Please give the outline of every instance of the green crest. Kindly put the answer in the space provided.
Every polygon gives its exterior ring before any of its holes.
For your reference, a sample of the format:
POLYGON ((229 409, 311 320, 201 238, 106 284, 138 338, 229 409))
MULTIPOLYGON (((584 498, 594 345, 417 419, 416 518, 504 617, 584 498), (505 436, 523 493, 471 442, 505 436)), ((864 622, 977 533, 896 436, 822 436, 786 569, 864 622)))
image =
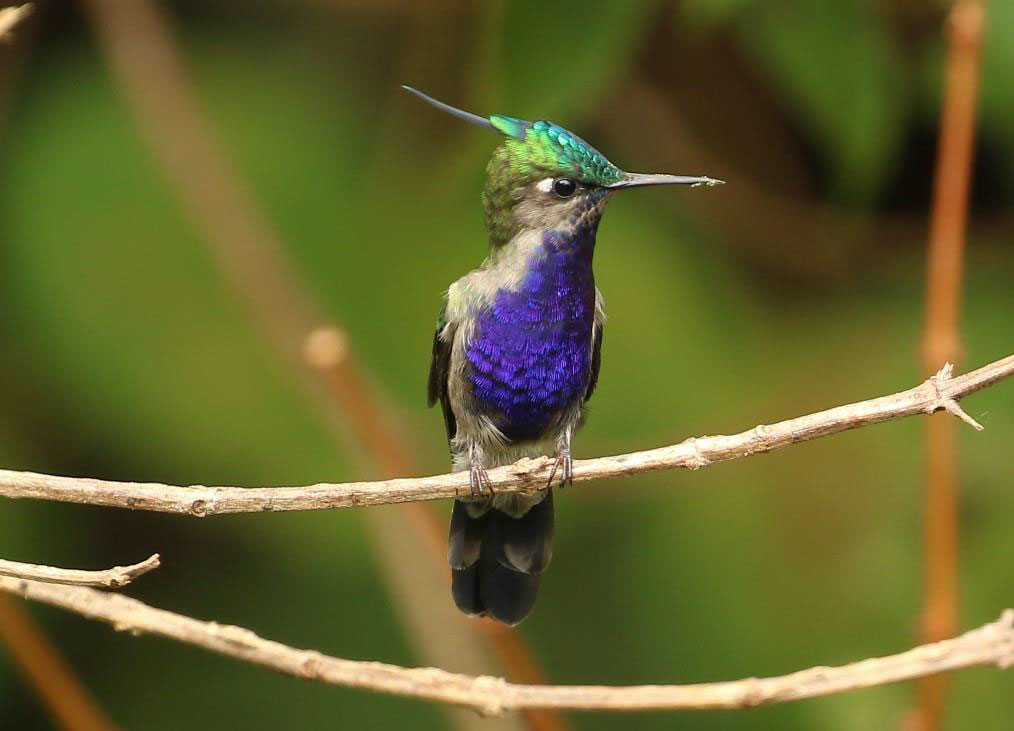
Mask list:
POLYGON ((606 187, 624 180, 624 173, 611 163, 600 152, 576 135, 548 121, 531 122, 503 115, 492 115, 487 118, 458 109, 437 100, 409 86, 402 86, 408 91, 441 110, 470 123, 499 132, 508 138, 504 145, 510 164, 509 174, 526 179, 542 174, 569 175, 585 182, 606 187))
POLYGON ((579 180, 602 186, 606 186, 619 182, 625 175, 598 151, 578 136, 559 126, 547 121, 530 122, 500 115, 493 115, 489 118, 492 126, 509 138, 505 144, 509 153, 514 172, 525 178, 544 173, 573 176, 579 180))
POLYGON ((594 148, 576 135, 548 121, 531 122, 507 116, 495 115, 485 118, 443 103, 409 86, 403 88, 446 113, 473 124, 503 134, 506 139, 494 152, 487 169, 488 176, 483 195, 488 230, 494 247, 506 243, 516 233, 512 213, 518 188, 545 177, 568 177, 593 186, 615 190, 652 185, 668 185, 713 186, 724 182, 707 176, 630 173, 620 170, 594 148))

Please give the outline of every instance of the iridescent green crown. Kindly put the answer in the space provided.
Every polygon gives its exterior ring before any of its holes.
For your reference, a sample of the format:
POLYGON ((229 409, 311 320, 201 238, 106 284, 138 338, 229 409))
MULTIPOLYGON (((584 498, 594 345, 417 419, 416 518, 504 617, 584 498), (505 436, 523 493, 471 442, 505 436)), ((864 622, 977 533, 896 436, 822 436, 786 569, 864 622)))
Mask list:
POLYGON ((486 118, 458 109, 437 100, 409 86, 402 87, 436 107, 465 121, 499 132, 509 138, 505 144, 512 168, 519 176, 530 177, 546 172, 557 175, 569 175, 583 181, 603 186, 612 185, 624 180, 625 174, 593 147, 576 135, 548 121, 531 122, 502 115, 492 115, 486 118))
POLYGON ((510 138, 506 143, 512 164, 516 171, 525 177, 542 171, 571 175, 580 180, 604 186, 619 182, 625 175, 598 151, 578 136, 559 126, 547 121, 530 122, 501 115, 493 115, 488 119, 494 128, 510 138))
POLYGON ((497 114, 486 118, 453 107, 430 97, 409 86, 402 87, 434 106, 458 118, 505 135, 508 139, 495 152, 490 164, 490 179, 487 184, 487 195, 491 186, 504 188, 504 182, 494 180, 494 167, 507 162, 509 172, 528 180, 543 174, 572 176, 583 182, 612 189, 628 188, 651 185, 669 185, 712 186, 722 184, 721 180, 705 176, 632 173, 621 171, 596 150, 574 134, 548 121, 530 122, 497 114))

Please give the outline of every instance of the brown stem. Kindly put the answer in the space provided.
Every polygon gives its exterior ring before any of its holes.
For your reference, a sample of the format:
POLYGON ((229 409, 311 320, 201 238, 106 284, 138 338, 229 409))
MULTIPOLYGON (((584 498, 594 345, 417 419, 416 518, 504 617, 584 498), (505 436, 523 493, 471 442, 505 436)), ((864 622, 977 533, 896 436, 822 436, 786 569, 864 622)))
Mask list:
MULTIPOLYGON (((947 19, 948 53, 928 251, 926 319, 922 346, 925 371, 942 361, 957 362, 964 356, 959 324, 963 266, 973 154, 980 58, 985 12, 983 0, 957 0, 947 19)), ((920 637, 927 643, 954 636, 959 622, 958 550, 959 536, 957 437, 953 420, 936 418, 927 424, 927 440, 924 543, 925 547, 925 593, 920 637)), ((917 708, 907 720, 907 728, 922 731, 935 731, 943 725, 947 685, 945 675, 924 679, 919 683, 917 708)))
MULTIPOLYGON (((19 668, 55 726, 66 731, 113 731, 116 727, 104 713, 89 692, 78 680, 68 664, 23 606, 6 596, 0 596, 0 638, 9 650, 14 665, 19 668)), ((0 581, 18 583, 18 579, 0 577, 0 581)))

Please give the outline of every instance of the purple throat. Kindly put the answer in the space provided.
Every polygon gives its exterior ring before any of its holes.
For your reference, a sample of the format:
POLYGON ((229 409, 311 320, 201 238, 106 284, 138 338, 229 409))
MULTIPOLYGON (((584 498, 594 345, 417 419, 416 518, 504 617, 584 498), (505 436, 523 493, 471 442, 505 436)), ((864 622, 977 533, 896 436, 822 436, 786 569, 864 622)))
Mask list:
POLYGON ((543 234, 543 248, 517 290, 499 290, 492 307, 477 318, 475 335, 467 347, 467 358, 471 366, 469 373, 473 396, 482 412, 513 442, 543 438, 561 414, 582 400, 589 382, 591 367, 591 348, 595 309, 595 289, 592 265, 595 236, 594 227, 584 227, 571 235, 552 230, 543 234))

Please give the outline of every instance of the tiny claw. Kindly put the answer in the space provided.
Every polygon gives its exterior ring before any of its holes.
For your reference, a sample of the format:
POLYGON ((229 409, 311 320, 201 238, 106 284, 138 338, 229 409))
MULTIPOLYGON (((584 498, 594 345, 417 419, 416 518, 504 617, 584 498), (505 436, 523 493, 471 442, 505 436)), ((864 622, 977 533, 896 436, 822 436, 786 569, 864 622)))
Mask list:
POLYGON ((554 479, 558 469, 562 468, 562 475, 560 487, 562 487, 573 484, 573 461, 570 453, 560 453, 554 462, 547 484, 547 489, 552 487, 554 479))
POLYGON ((481 466, 472 466, 470 469, 470 486, 473 497, 482 497, 484 490, 489 492, 489 496, 493 494, 492 484, 485 468, 481 466))

